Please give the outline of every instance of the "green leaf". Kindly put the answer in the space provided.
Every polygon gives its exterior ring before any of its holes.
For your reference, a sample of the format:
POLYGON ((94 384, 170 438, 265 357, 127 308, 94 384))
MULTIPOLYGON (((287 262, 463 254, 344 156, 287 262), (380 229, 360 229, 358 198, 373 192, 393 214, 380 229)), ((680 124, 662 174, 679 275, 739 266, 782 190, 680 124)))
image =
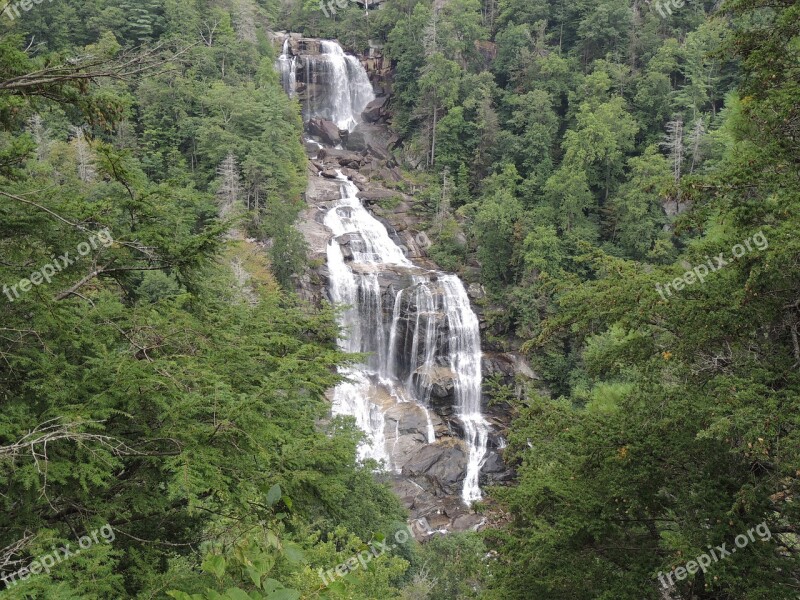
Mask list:
POLYGON ((197 595, 193 596, 181 591, 174 590, 167 592, 167 595, 177 600, 194 600, 202 597, 197 595))
POLYGON ((283 587, 280 582, 272 578, 268 578, 263 582, 262 589, 268 594, 269 594, 283 587))
POLYGON ((279 484, 274 484, 269 490, 267 494, 266 499, 267 505, 271 507, 277 503, 281 498, 282 492, 279 484))
POLYGON ((328 587, 329 591, 334 591, 338 593, 346 593, 346 587, 341 580, 337 580, 330 583, 328 587))
POLYGON ((283 552, 286 557, 290 562, 295 564, 299 563, 303 563, 308 562, 301 548, 295 544, 289 543, 284 544, 283 552))
POLYGON ((254 585, 257 587, 261 587, 262 574, 259 569, 254 566, 247 566, 247 572, 254 585))
POLYGON ((202 570, 213 575, 220 581, 224 576, 227 564, 225 558, 220 555, 212 554, 207 556, 202 563, 202 570))
POLYGON ((273 531, 269 530, 266 533, 266 540, 268 545, 275 548, 279 548, 280 546, 279 538, 277 536, 273 531))

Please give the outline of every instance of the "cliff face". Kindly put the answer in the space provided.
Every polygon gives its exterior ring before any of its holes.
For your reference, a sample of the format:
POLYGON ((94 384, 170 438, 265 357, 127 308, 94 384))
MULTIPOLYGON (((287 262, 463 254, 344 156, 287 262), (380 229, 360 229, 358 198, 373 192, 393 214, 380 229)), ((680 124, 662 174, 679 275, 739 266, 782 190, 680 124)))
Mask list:
MULTIPOLYGON (((310 248, 312 268, 297 280, 298 292, 307 299, 318 303, 331 298, 331 274, 326 262, 328 246, 334 236, 323 222, 341 195, 340 172, 358 188, 357 196, 368 211, 385 226, 392 240, 414 264, 424 269, 439 270, 427 254, 432 242, 423 230, 412 183, 405 180, 394 156, 398 139, 391 130, 391 70, 378 48, 371 48, 367 55, 358 57, 367 72, 376 97, 366 105, 353 129, 340 129, 333 121, 311 116, 306 122, 309 183, 306 195, 307 206, 298 225, 310 248)), ((398 402, 378 387, 371 400, 382 409, 386 439, 390 444, 395 491, 410 511, 419 538, 438 530, 462 530, 483 527, 488 519, 471 511, 459 498, 469 454, 464 442, 464 424, 455 409, 455 377, 445 364, 414 376, 424 377, 429 387, 428 413, 413 402, 398 402), (436 442, 430 443, 432 429, 436 442)), ((291 34, 279 36, 285 61, 295 60, 296 76, 285 78, 301 105, 323 104, 330 84, 323 70, 314 68, 315 58, 323 51, 322 41, 291 34)), ((503 484, 514 478, 514 471, 502 462, 503 436, 511 419, 511 407, 505 403, 493 404, 484 384, 480 410, 491 427, 479 479, 480 486, 503 484)), ((481 367, 484 383, 490 378, 514 387, 520 378, 537 378, 520 356, 494 351, 484 338, 481 367)), ((391 322, 398 290, 407 290, 414 284, 405 270, 384 269, 378 277, 384 321, 391 322)), ((482 319, 484 292, 478 283, 467 286, 468 294, 485 333, 487 323, 482 319)), ((346 262, 359 250, 360 240, 356 237, 342 236, 335 238, 346 262)), ((412 315, 401 313, 394 318, 412 320, 412 315)))

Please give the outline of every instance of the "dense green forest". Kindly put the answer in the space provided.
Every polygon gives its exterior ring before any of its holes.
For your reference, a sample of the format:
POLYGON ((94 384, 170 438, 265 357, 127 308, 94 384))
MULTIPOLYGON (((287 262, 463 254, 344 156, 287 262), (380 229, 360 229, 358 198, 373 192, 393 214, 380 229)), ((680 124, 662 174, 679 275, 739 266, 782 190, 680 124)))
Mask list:
POLYGON ((114 531, 113 543, 96 540, 75 556, 0 590, 0 598, 262 598, 435 599, 780 600, 800 597, 800 337, 800 3, 789 0, 730 0, 720 3, 623 0, 387 0, 375 11, 351 2, 332 13, 316 0, 55 0, 21 7, 19 19, 0 15, 0 471, 0 573, 8 575, 104 526, 114 531), (274 29, 339 40, 352 53, 380 45, 392 67, 391 125, 401 139, 395 153, 428 216, 436 263, 484 286, 489 343, 526 354, 540 378, 537 385, 495 390, 515 411, 504 459, 518 471, 513 485, 489 490, 488 505, 506 517, 496 528, 405 544, 326 586, 320 574, 405 529, 405 513, 381 474, 355 460, 360 434, 351 419, 330 418, 325 392, 338 381, 335 367, 355 360, 337 350, 335 311, 311 306, 294 296, 294 281, 307 265, 305 244, 295 228, 307 176, 299 105, 285 96, 275 71, 274 29), (706 569, 682 567, 726 544, 706 569))

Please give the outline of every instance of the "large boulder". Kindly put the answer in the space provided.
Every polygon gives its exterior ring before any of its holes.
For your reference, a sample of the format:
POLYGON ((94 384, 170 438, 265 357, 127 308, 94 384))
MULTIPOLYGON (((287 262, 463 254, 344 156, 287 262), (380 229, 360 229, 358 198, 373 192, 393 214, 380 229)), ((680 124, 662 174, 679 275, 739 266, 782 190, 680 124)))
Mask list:
POLYGON ((331 167, 335 168, 346 167, 356 170, 360 169, 365 160, 363 155, 345 150, 329 148, 325 148, 319 151, 318 157, 318 161, 322 161, 325 166, 329 168, 331 167))
POLYGON ((356 152, 363 152, 367 150, 369 146, 368 136, 365 130, 358 125, 348 136, 344 147, 348 150, 356 152))
POLYGON ((326 144, 333 146, 339 145, 342 141, 339 129, 337 125, 331 121, 323 119, 313 118, 308 123, 308 130, 311 135, 318 137, 326 144))
POLYGON ((362 112, 362 116, 363 120, 369 123, 374 123, 380 120, 384 113, 384 108, 388 100, 388 96, 383 96, 377 98, 369 103, 362 112))
POLYGON ((468 454, 462 441, 450 439, 424 446, 412 455, 402 470, 402 476, 412 479, 428 492, 438 496, 442 495, 459 496, 461 492, 462 483, 465 476, 468 458, 468 454))
POLYGON ((442 404, 451 402, 454 396, 455 388, 455 378, 453 373, 448 367, 421 367, 415 372, 414 377, 416 383, 429 389, 433 403, 442 404))
POLYGON ((513 481, 516 474, 514 469, 505 464, 501 455, 497 452, 490 450, 482 467, 480 477, 480 483, 482 486, 503 484, 513 481))

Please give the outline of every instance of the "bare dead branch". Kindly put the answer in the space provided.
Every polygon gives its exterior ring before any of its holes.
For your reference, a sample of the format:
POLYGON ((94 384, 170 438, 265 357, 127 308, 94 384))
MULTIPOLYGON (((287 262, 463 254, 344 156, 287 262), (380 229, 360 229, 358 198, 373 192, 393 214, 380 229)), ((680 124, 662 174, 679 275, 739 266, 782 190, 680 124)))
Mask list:
POLYGON ((33 533, 26 532, 23 538, 14 542, 0 550, 0 573, 6 572, 9 567, 14 568, 24 564, 24 559, 14 558, 22 552, 32 541, 35 537, 33 533))
POLYGON ((180 453, 180 445, 178 441, 173 439, 157 440, 152 441, 168 441, 178 449, 172 452, 147 452, 135 449, 123 441, 108 435, 93 433, 86 431, 89 426, 102 424, 104 421, 63 422, 63 417, 56 417, 40 424, 16 442, 7 446, 0 446, 0 459, 13 460, 24 455, 32 457, 37 467, 37 472, 42 473, 40 462, 48 463, 47 445, 54 442, 68 440, 82 444, 92 444, 102 446, 115 456, 133 456, 176 455, 180 453))
POLYGON ((93 82, 104 79, 127 81, 138 75, 155 70, 183 55, 197 44, 192 44, 173 53, 169 56, 160 55, 166 48, 166 43, 161 43, 144 50, 139 49, 123 54, 118 57, 105 57, 99 58, 89 55, 68 60, 65 64, 48 67, 0 81, 0 91, 7 91, 13 93, 48 95, 48 88, 66 83, 93 82))

